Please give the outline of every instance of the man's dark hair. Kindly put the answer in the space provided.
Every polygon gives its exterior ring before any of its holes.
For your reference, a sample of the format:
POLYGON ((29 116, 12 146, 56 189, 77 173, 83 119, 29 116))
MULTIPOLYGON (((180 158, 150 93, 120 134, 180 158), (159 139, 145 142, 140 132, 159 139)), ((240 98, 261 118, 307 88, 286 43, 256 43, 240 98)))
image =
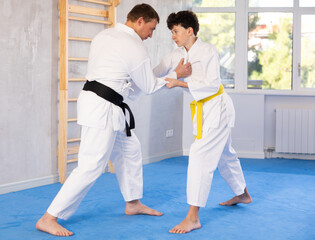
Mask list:
POLYGON ((167 25, 170 30, 175 26, 180 25, 186 29, 190 28, 191 26, 196 37, 199 30, 199 23, 196 14, 191 11, 180 11, 177 13, 172 13, 168 16, 167 21, 167 25))
POLYGON ((149 22, 155 19, 156 19, 159 24, 159 16, 158 14, 150 5, 146 4, 142 3, 144 4, 139 4, 133 7, 131 11, 129 12, 127 16, 127 20, 133 22, 137 21, 142 16, 145 22, 149 22))

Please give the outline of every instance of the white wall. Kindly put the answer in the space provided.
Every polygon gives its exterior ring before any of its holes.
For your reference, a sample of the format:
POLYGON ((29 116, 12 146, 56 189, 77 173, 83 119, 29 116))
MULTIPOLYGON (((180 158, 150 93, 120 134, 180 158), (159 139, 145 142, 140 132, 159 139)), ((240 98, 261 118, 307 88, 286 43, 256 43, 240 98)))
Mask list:
POLYGON ((232 140, 233 146, 237 152, 239 157, 256 158, 264 158, 264 96, 263 94, 239 94, 229 93, 234 103, 236 115, 235 122, 235 126, 232 131, 232 140))

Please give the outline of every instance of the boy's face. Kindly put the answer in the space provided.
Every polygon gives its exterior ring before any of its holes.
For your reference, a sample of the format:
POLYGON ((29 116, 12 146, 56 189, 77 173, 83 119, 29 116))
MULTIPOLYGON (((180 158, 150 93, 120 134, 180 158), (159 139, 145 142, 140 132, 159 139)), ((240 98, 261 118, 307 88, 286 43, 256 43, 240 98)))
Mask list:
POLYGON ((184 46, 188 43, 189 37, 190 39, 191 33, 190 35, 191 30, 190 28, 186 29, 180 25, 174 25, 171 31, 172 33, 172 37, 173 41, 177 44, 178 47, 184 46))

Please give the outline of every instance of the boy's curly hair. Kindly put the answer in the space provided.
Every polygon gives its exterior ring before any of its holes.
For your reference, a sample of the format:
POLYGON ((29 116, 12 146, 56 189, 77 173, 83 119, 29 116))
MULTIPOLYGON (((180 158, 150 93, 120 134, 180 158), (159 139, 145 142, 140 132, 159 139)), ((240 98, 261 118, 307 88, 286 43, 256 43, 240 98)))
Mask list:
POLYGON ((190 28, 191 26, 196 37, 199 30, 199 24, 198 19, 195 13, 191 11, 180 11, 177 13, 172 13, 168 16, 167 21, 167 25, 170 30, 172 30, 173 27, 177 25, 180 25, 186 29, 190 28))

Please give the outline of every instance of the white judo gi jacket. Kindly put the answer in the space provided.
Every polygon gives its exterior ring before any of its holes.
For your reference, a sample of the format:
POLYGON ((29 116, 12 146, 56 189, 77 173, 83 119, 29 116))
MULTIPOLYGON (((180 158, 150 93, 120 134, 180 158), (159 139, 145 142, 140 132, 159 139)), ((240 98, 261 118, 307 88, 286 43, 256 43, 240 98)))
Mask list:
MULTIPOLYGON (((165 85, 165 81, 154 76, 152 71, 150 59, 142 40, 134 30, 123 24, 118 23, 114 28, 104 30, 95 37, 92 42, 89 57, 86 79, 91 81, 95 80, 111 88, 120 94, 126 99, 130 95, 131 99, 139 95, 140 90, 147 94, 153 93, 165 85)), ((123 131, 125 127, 125 117, 121 108, 103 99, 92 92, 86 91, 81 91, 78 100, 77 110, 78 114, 78 124, 90 127, 100 128, 104 128, 108 121, 112 121, 114 130, 117 131, 123 131)))
MULTIPOLYGON (((222 176, 235 194, 239 195, 244 192, 245 182, 240 163, 234 150, 231 145, 230 129, 234 126, 235 116, 235 112, 232 100, 226 93, 223 93, 204 103, 203 102, 202 123, 202 138, 195 140, 190 149, 188 170, 187 173, 187 203, 194 206, 205 207, 210 190, 214 171, 218 168, 222 176)), ((212 44, 202 42, 199 37, 187 53, 185 47, 179 47, 166 56, 158 66, 154 70, 155 75, 161 77, 173 72, 181 59, 185 57, 185 62, 190 62, 192 67, 192 75, 183 79, 188 85, 188 90, 196 102, 217 93, 221 83, 219 58, 217 50, 212 44)), ((193 121, 193 134, 197 136, 197 114, 195 114, 193 121)))
MULTIPOLYGON (((220 74, 220 64, 217 50, 212 44, 204 43, 199 37, 188 52, 184 47, 177 48, 165 57, 158 66, 153 69, 156 76, 161 77, 175 71, 180 59, 185 58, 185 63, 190 61, 192 68, 192 72, 191 76, 184 78, 184 81, 188 83, 188 90, 193 97, 195 102, 215 94, 218 92, 221 83, 220 74)), ((233 104, 230 98, 227 94, 224 93, 203 104, 203 121, 202 132, 206 132, 211 128, 217 128, 219 125, 221 117, 222 105, 226 105, 228 116, 228 126, 233 127, 234 125, 235 113, 233 104)), ((197 128, 196 113, 193 122, 193 132, 195 136, 197 133, 197 128)))

